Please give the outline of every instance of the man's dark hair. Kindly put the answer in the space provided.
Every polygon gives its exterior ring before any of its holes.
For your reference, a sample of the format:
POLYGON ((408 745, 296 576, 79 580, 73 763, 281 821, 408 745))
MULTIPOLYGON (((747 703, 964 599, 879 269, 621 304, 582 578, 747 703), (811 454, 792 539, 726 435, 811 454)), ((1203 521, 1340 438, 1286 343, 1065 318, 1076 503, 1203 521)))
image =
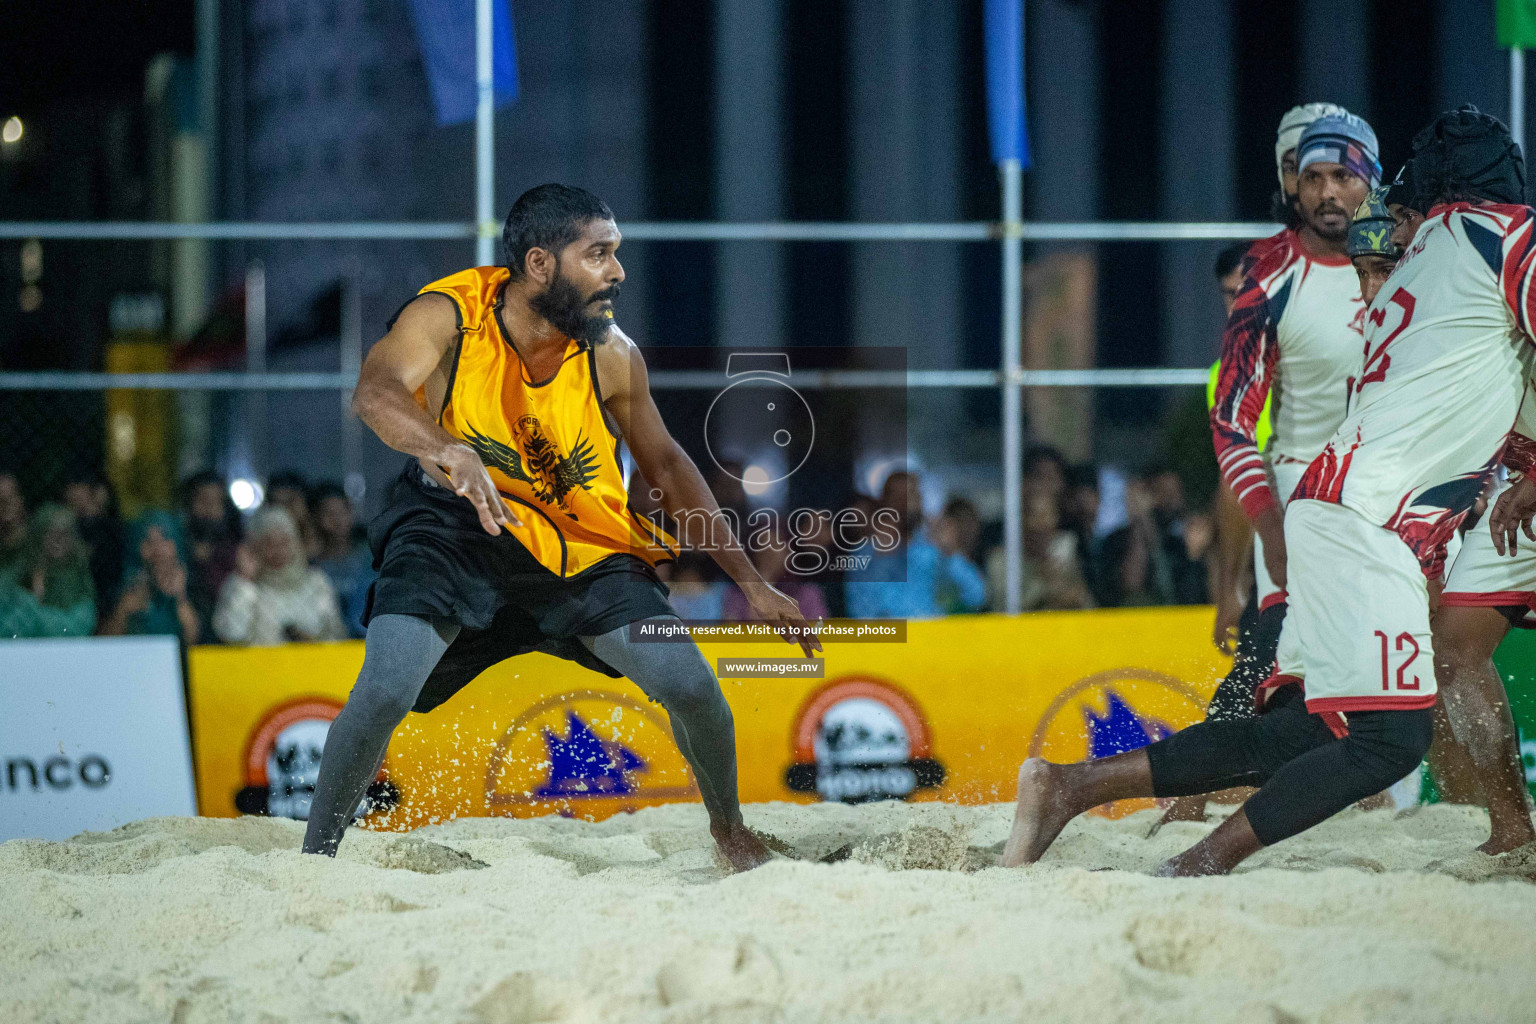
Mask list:
POLYGON ((307 503, 313 514, 317 513, 321 504, 326 500, 332 498, 340 498, 350 503, 350 499, 342 485, 338 482, 331 480, 318 482, 311 487, 306 497, 307 503))
POLYGON ((1239 267, 1242 258, 1249 248, 1250 243, 1244 242, 1236 242, 1225 247, 1218 253, 1214 266, 1215 277, 1219 282, 1239 267))
POLYGON ((1090 488, 1096 492, 1100 491, 1098 467, 1090 462, 1069 466, 1066 476, 1068 490, 1079 488, 1090 488))
POLYGON ((1061 451, 1051 445, 1035 445, 1030 447, 1024 452, 1022 469, 1025 476, 1029 476, 1042 465, 1046 463, 1053 463, 1058 467, 1064 478, 1069 468, 1069 463, 1061 451))
POLYGON ((503 258, 513 281, 521 280, 525 272, 525 256, 530 249, 539 248, 557 254, 566 246, 580 237, 586 225, 593 220, 614 220, 612 210, 596 194, 582 188, 556 183, 546 183, 530 189, 516 199, 506 220, 503 232, 503 258))
POLYGON ((284 469, 272 473, 267 480, 266 492, 270 493, 280 488, 287 488, 296 490, 301 494, 307 494, 310 485, 300 472, 290 469, 284 469))

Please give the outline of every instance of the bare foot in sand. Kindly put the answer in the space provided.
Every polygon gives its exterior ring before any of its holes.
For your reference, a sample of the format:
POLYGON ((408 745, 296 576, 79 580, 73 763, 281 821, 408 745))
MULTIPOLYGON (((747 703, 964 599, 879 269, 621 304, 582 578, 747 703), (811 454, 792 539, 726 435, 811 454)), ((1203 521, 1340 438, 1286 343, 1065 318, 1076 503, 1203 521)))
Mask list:
POLYGON ((1519 848, 1533 841, 1530 836, 1519 830, 1510 830, 1496 829, 1487 841, 1477 848, 1478 852, 1491 856, 1497 856, 1519 848))
POLYGON ((1228 874, 1229 870, 1218 863, 1208 854, 1201 851, 1196 847, 1163 861, 1151 873, 1156 877, 1170 878, 1175 877, 1196 877, 1228 874))
POLYGON ((1007 868, 1037 862, 1077 812, 1070 807, 1061 790, 1062 766, 1054 765, 1040 758, 1030 758, 1020 767, 1015 818, 1000 864, 1007 868))
POLYGON ((773 854, 769 847, 758 834, 743 824, 731 825, 712 825, 710 830, 720 854, 725 858, 733 873, 740 873, 760 866, 772 859, 773 854))
POLYGON ((1248 822, 1245 810, 1239 809, 1202 840, 1186 851, 1163 862, 1152 873, 1158 877, 1192 877, 1228 874, 1247 857, 1261 849, 1263 844, 1259 841, 1248 822))
POLYGON ((1498 856, 1536 841, 1536 830, 1533 826, 1527 801, 1527 794, 1524 788, 1500 791, 1495 788, 1487 801, 1490 817, 1490 838, 1478 848, 1479 852, 1492 856, 1498 856))

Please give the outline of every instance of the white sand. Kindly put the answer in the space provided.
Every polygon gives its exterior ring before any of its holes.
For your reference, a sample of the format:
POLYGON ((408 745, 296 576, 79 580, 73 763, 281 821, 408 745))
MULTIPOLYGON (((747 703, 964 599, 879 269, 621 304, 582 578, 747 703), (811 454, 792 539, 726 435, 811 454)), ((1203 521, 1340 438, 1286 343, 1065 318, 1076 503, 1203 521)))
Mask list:
POLYGON ((1172 825, 1148 842, 1149 814, 1075 822, 1042 866, 1012 871, 990 867, 1011 809, 889 804, 862 806, 750 806, 747 819, 814 857, 856 840, 853 860, 831 865, 785 861, 733 878, 718 871, 698 806, 666 806, 594 825, 566 820, 466 820, 404 836, 353 831, 338 862, 296 855, 301 826, 280 820, 155 819, 64 843, 17 841, 0 846, 0 1021, 379 1022, 996 1020, 1093 1022, 1536 1021, 1536 886, 1509 878, 1470 883, 1530 866, 1467 853, 1486 834, 1480 812, 1439 806, 1401 815, 1351 812, 1257 857, 1232 879, 1158 880, 1139 873, 1199 837, 1209 825, 1172 825))

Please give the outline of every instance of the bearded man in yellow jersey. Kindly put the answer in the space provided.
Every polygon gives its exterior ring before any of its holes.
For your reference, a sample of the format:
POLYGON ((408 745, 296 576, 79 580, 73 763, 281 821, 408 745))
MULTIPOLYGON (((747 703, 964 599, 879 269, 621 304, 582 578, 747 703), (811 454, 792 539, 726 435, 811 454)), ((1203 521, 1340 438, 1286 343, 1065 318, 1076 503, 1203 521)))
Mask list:
MULTIPOLYGON (((368 533, 380 577, 369 593, 365 663, 346 705, 331 727, 303 845, 304 851, 332 855, 382 762, 391 733, 409 711, 430 711, 501 659, 536 650, 561 656, 611 676, 626 675, 667 710, 677 745, 694 772, 718 849, 737 871, 757 866, 771 856, 762 839, 744 825, 738 802, 733 718, 710 667, 694 643, 637 642, 632 623, 678 624, 654 565, 673 556, 674 540, 630 509, 617 446, 622 441, 668 514, 702 511, 718 521, 719 506, 690 458, 670 435, 650 395, 646 367, 637 346, 613 323, 613 304, 625 275, 616 254, 621 238, 609 207, 587 190, 546 183, 518 198, 503 229, 505 266, 473 268, 428 285, 400 311, 362 366, 353 410, 388 445, 412 457, 368 533)), ((795 637, 808 655, 820 648, 793 601, 763 580, 733 536, 710 553, 742 590, 757 617, 795 637)))

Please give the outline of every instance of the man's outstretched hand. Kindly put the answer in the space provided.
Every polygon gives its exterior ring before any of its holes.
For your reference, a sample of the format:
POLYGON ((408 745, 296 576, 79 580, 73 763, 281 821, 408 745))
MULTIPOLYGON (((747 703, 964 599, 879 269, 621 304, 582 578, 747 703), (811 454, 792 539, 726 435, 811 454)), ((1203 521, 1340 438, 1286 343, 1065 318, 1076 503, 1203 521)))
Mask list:
POLYGON ((772 626, 777 626, 781 635, 789 643, 799 645, 807 657, 822 650, 822 645, 803 617, 796 601, 766 582, 742 584, 743 592, 757 619, 772 626))
POLYGON ((489 534, 498 535, 505 526, 523 526, 522 522, 507 508, 478 455, 466 445, 451 445, 436 461, 423 458, 419 461, 425 473, 439 484, 466 499, 474 506, 482 528, 489 534))
POLYGON ((1536 544, 1536 534, 1533 530, 1532 521, 1536 514, 1536 485, 1528 476, 1517 481, 1497 499, 1489 516, 1489 527, 1495 549, 1500 555, 1516 555, 1518 547, 1518 533, 1523 532, 1528 539, 1536 544))

